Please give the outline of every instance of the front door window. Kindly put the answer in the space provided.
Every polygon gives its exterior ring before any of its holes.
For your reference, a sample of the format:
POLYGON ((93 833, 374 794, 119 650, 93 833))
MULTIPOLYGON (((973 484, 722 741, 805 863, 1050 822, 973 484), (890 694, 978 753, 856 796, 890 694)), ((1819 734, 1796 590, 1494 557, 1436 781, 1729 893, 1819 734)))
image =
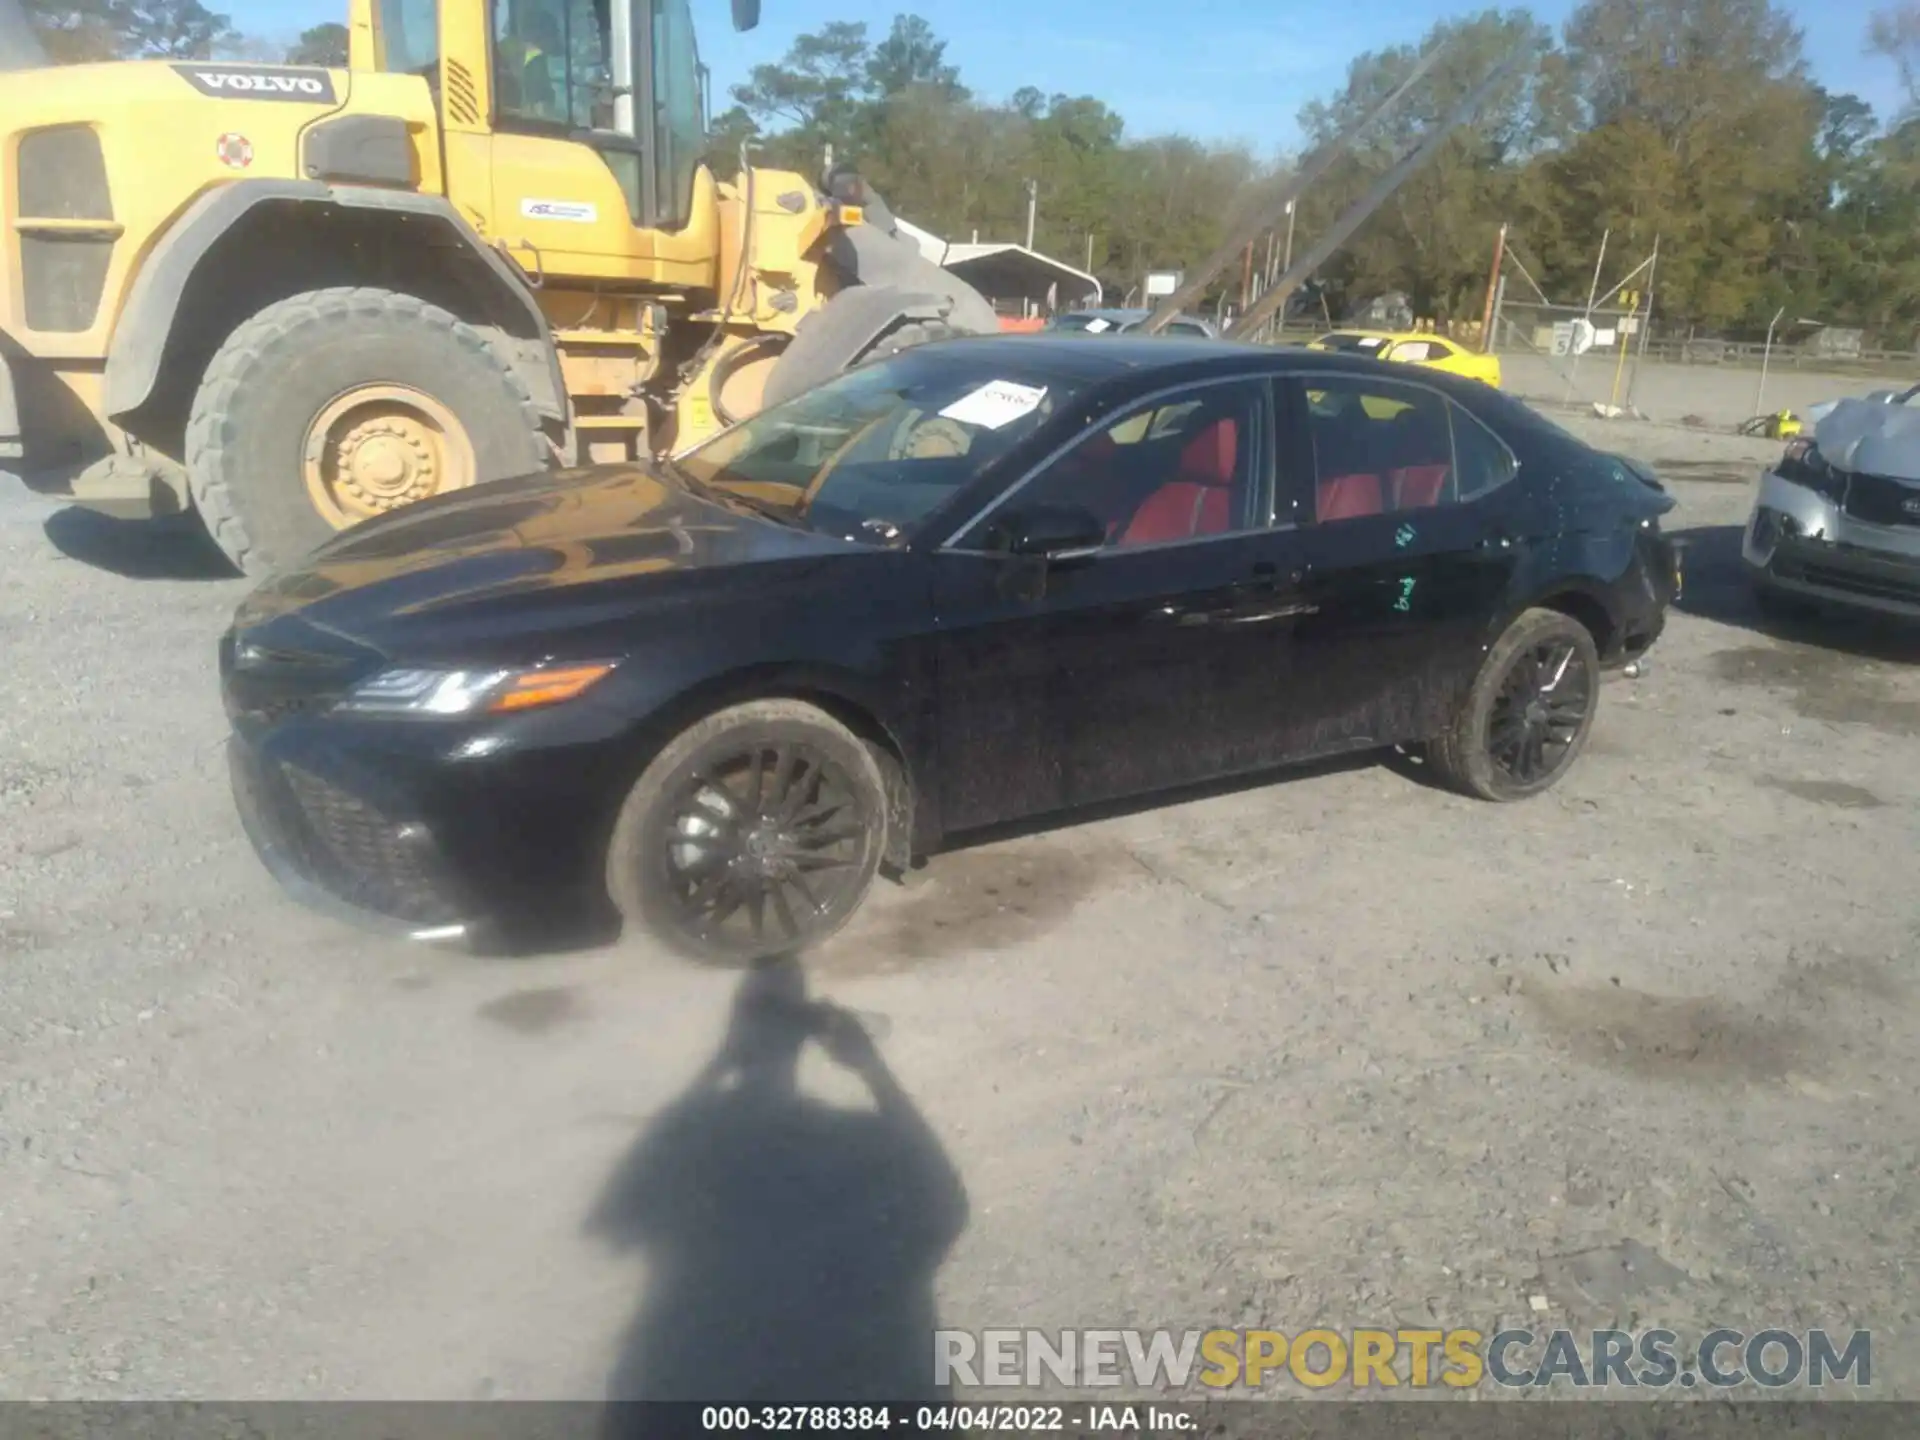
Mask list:
POLYGON ((691 214, 694 173, 706 143, 698 52, 688 0, 654 0, 651 34, 654 158, 657 191, 658 223, 671 228, 685 223, 691 214))
MULTIPOLYGON (((1206 386, 1151 402, 1084 440, 1008 499, 1005 514, 1070 506, 1088 513, 1106 536, 1109 547, 1121 549, 1205 539, 1264 527, 1268 523, 1263 458, 1264 381, 1240 381, 1206 386)), ((991 523, 984 538, 991 549, 991 523)))
POLYGON ((611 12, 605 0, 501 0, 495 9, 494 64, 497 114, 505 123, 564 132, 614 129, 611 12))

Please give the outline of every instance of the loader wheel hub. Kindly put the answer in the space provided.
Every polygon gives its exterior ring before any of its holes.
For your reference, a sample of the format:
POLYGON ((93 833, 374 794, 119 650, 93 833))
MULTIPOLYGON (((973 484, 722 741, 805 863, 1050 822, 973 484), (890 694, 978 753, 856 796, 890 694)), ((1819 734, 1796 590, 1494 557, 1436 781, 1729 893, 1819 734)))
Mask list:
POLYGON ((362 504, 377 508, 424 498, 434 492, 436 481, 435 456, 427 434, 405 420, 382 420, 356 427, 343 437, 338 445, 342 485, 362 504))
POLYGON ((326 406, 309 426, 304 451, 304 470, 309 495, 318 510, 337 528, 474 483, 475 455, 464 427, 446 406, 423 392, 400 386, 367 386, 345 393, 326 406))

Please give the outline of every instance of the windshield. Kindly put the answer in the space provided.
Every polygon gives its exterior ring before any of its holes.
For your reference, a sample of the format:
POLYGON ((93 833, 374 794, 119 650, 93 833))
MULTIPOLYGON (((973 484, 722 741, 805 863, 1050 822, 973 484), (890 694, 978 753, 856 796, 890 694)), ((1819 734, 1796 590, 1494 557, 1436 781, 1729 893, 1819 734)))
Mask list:
POLYGON ((879 544, 902 541, 942 503, 1033 432, 1080 388, 1080 383, 1022 365, 980 360, 941 347, 913 350, 845 373, 794 399, 743 422, 680 458, 678 468, 693 482, 729 494, 805 528, 879 544))
POLYGON ((1346 332, 1334 332, 1320 337, 1316 344, 1324 349, 1357 353, 1370 353, 1383 347, 1386 342, 1383 337, 1346 332))

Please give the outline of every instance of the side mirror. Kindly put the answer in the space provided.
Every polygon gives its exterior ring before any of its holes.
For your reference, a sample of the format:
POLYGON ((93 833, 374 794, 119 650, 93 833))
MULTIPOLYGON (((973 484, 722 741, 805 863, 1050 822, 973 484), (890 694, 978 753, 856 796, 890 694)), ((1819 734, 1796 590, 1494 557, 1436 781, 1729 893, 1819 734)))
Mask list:
POLYGON ((756 29, 760 19, 760 0, 732 0, 732 15, 733 25, 736 31, 744 32, 756 29))
POLYGON ((1004 516, 995 524, 996 538, 1007 553, 1018 556, 1042 558, 1053 563, 1089 558, 1105 547, 1107 541, 1106 528, 1097 516, 1081 507, 1068 505, 1046 505, 1015 511, 1004 516))

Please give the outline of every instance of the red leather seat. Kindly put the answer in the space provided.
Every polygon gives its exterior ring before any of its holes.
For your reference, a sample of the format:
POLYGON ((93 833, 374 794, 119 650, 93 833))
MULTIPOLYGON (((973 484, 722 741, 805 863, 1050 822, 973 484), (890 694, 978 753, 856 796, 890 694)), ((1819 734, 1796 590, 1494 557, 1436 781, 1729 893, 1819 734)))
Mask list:
POLYGON ((1224 416, 1203 428, 1182 448, 1176 479, 1158 488, 1141 503, 1119 540, 1121 544, 1149 544, 1227 532, 1232 522, 1232 497, 1237 461, 1237 423, 1224 416))
POLYGON ((1404 467, 1391 472, 1398 509, 1430 508, 1438 504, 1451 466, 1441 464, 1404 467))
POLYGON ((1322 522, 1377 515, 1384 513, 1381 476, 1373 474, 1351 474, 1321 481, 1317 489, 1317 519, 1322 522))

